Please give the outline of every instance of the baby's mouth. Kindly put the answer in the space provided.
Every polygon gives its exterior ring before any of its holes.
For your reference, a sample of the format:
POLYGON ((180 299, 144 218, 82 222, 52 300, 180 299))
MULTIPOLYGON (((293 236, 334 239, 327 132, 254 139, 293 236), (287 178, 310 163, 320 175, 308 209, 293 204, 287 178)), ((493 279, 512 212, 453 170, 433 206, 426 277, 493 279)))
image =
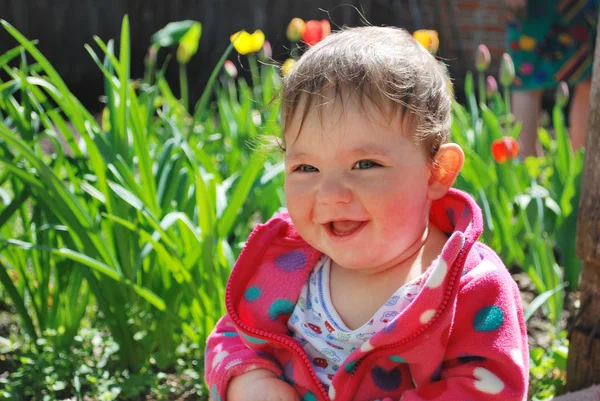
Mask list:
POLYGON ((344 236, 349 235, 353 233, 361 227, 366 221, 358 221, 344 220, 342 221, 333 221, 328 224, 333 234, 340 236, 344 236))

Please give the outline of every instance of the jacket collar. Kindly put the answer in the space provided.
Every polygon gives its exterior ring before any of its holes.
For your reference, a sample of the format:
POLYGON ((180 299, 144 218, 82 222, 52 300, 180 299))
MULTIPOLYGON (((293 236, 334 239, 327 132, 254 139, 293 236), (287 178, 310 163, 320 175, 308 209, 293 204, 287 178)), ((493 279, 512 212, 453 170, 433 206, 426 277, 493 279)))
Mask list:
MULTIPOLYGON (((236 325, 248 332, 287 335, 287 321, 298 299, 299 293, 321 255, 319 251, 307 244, 296 231, 288 213, 284 212, 276 215, 266 223, 255 227, 231 274, 226 291, 226 305, 228 313, 236 325)), ((415 300, 398 318, 405 317, 407 322, 433 323, 442 312, 450 297, 455 296, 466 256, 483 230, 481 211, 472 198, 462 191, 451 189, 444 197, 432 203, 429 220, 442 230, 449 238, 441 253, 442 262, 430 268, 424 275, 425 285, 415 300)), ((390 331, 396 326, 397 319, 390 322, 390 331)), ((377 336, 370 340, 375 341, 377 336)))

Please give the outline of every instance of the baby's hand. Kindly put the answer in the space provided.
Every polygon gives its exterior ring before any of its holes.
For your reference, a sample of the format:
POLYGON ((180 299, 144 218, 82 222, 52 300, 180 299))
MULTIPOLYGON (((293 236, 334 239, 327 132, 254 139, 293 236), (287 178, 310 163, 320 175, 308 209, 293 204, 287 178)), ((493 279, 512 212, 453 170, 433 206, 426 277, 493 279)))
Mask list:
POLYGON ((300 398, 292 386, 280 379, 273 373, 264 369, 256 369, 231 379, 227 389, 226 401, 300 401, 300 398))

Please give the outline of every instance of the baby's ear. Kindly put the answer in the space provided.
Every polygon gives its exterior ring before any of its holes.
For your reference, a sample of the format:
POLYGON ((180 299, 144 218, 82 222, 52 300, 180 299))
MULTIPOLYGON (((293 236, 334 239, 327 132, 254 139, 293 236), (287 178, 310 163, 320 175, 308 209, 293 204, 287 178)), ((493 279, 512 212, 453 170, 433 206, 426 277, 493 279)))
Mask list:
POLYGON ((464 163, 464 153, 462 149, 458 144, 452 143, 448 143, 442 145, 439 149, 430 168, 428 199, 433 200, 439 199, 444 196, 449 189, 454 183, 464 163))

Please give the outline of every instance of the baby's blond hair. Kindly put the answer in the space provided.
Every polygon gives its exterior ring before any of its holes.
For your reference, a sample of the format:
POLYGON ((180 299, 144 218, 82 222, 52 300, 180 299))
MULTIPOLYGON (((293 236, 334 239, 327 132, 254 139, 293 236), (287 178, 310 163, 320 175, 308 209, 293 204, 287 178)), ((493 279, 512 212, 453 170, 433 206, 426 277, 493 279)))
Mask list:
POLYGON ((441 145, 447 141, 451 124, 451 99, 447 70, 404 29, 389 27, 360 27, 343 29, 328 36, 306 52, 283 80, 281 96, 284 132, 289 129, 293 117, 302 107, 302 121, 315 105, 315 99, 322 97, 325 91, 333 91, 335 98, 343 98, 343 94, 356 95, 363 108, 366 100, 390 119, 400 115, 410 117, 414 138, 424 143, 431 160, 441 145))

